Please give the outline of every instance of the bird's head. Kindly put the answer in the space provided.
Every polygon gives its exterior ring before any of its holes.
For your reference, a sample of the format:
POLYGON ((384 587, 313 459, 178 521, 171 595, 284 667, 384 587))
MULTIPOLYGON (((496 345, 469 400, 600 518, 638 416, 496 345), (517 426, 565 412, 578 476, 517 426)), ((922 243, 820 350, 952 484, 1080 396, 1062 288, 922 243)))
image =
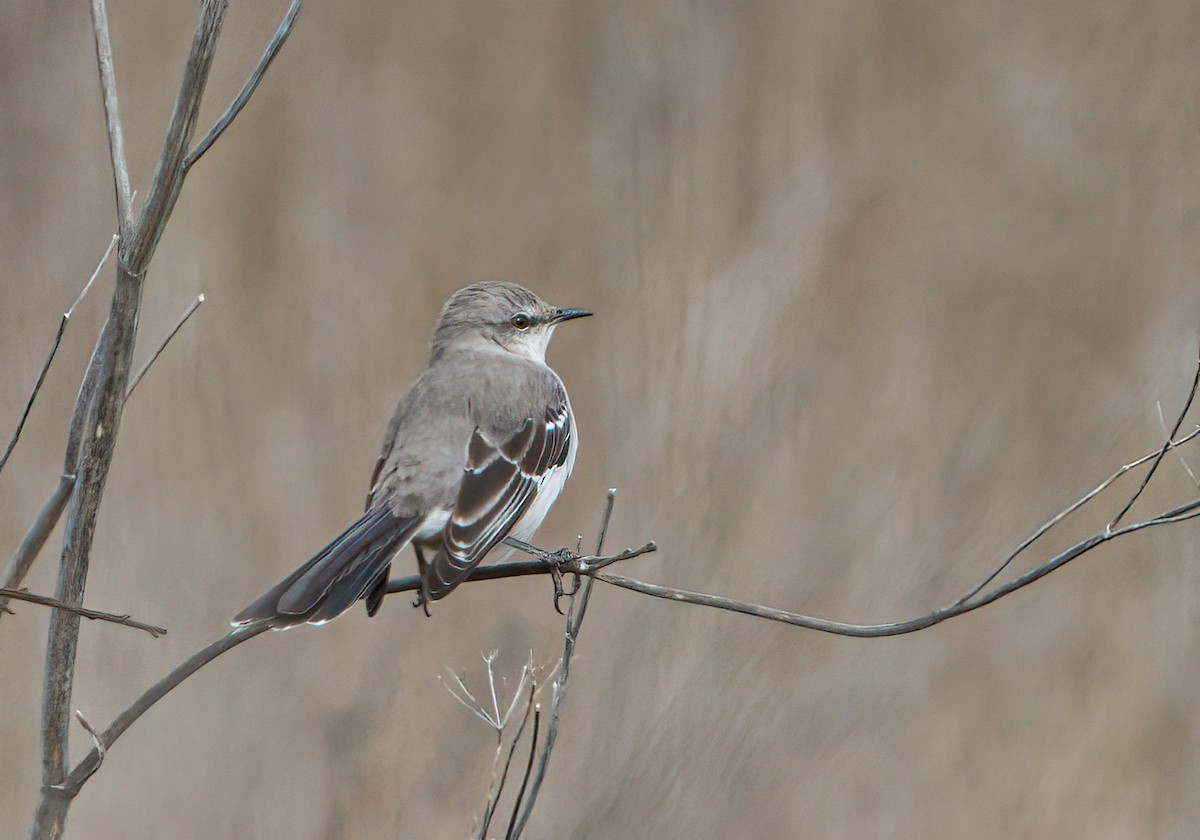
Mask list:
POLYGON ((511 353, 544 363, 546 349, 556 326, 562 322, 593 314, 586 310, 553 306, 528 289, 514 283, 493 281, 473 284, 455 292, 444 305, 432 342, 431 355, 435 359, 449 349, 483 342, 492 343, 511 353))

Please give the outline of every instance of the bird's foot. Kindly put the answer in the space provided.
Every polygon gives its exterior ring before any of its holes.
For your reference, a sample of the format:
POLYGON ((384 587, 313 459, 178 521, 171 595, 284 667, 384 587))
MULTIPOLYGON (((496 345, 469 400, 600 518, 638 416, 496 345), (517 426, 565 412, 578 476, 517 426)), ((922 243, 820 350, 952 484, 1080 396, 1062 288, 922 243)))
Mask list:
POLYGON ((555 552, 545 554, 544 558, 549 566, 554 589, 554 609, 561 615, 566 615, 561 606, 561 600, 564 596, 572 599, 579 590, 580 584, 580 577, 577 571, 569 571, 573 578, 570 590, 565 588, 562 567, 567 564, 574 562, 577 558, 576 554, 568 549, 562 549, 555 552))
POLYGON ((422 608, 426 618, 431 617, 429 606, 431 599, 429 593, 427 578, 428 572, 428 565, 423 551, 420 545, 413 543, 412 545, 418 561, 418 575, 420 583, 420 588, 417 597, 413 602, 413 606, 422 608))
POLYGON ((421 607, 426 617, 431 617, 431 612, 429 608, 430 600, 424 578, 422 575, 421 580, 421 588, 412 603, 414 608, 421 607))

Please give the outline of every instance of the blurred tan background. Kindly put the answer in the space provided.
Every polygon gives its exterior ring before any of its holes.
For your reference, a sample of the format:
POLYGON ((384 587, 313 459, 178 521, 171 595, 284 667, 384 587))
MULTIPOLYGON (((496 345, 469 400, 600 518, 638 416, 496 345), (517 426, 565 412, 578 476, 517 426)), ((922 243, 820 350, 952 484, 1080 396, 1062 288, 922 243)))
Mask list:
MULTIPOLYGON (((439 304, 454 288, 482 278, 512 278, 599 317, 561 330, 550 355, 572 392, 584 443, 575 476, 540 537, 551 548, 594 534, 606 487, 620 487, 611 546, 658 540, 660 553, 625 565, 624 573, 847 621, 897 621, 954 600, 1040 522, 1161 439, 1155 401, 1176 412, 1192 375, 1200 318, 1200 16, 1193 2, 470 3, 312 1, 250 108, 193 172, 150 272, 138 359, 144 358, 197 292, 209 299, 144 382, 127 410, 95 545, 87 603, 170 627, 166 638, 85 624, 74 704, 100 725, 189 653, 224 632, 227 619, 357 516, 389 413, 419 368, 439 304)), ((529 834, 536 838, 1069 838, 1192 837, 1200 814, 1200 526, 1189 523, 1108 546, 1003 603, 916 636, 848 641, 599 587, 585 626, 557 749, 529 834)), ((498 648, 503 673, 562 650, 548 579, 466 586, 425 619, 397 597, 371 622, 360 609, 327 628, 269 635, 233 652, 185 684, 126 734, 74 804, 70 838, 464 838, 483 802, 493 745, 490 733, 447 695, 435 677, 450 666, 480 684, 480 651, 498 648)), ((7 440, 58 322, 103 251, 113 226, 112 194, 86 3, 4 0, 0 23, 0 433, 7 440)), ((145 194, 195 19, 196 3, 112 0, 110 15, 134 186, 145 194)), ((112 289, 108 270, 72 324, 21 445, 0 479, 0 558, 7 559, 55 482, 75 389, 112 289)), ((36 802, 44 609, 20 606, 0 623, 0 837, 24 836, 36 802)), ((206 127, 237 91, 287 4, 234 2, 209 92, 206 127)), ((1144 513, 1196 494, 1177 462, 1169 461, 1144 513)), ((1121 504, 1117 497, 1037 555, 1097 527, 1121 504)), ((53 590, 58 535, 27 584, 53 590)), ((88 747, 76 727, 72 758, 88 747)))

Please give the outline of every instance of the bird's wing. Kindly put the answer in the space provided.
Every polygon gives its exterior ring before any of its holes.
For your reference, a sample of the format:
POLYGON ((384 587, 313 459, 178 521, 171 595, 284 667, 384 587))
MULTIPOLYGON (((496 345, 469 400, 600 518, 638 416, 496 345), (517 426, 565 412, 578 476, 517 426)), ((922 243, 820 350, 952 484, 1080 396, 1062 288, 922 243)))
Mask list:
POLYGON ((302 623, 318 624, 335 618, 364 596, 387 570, 392 557, 405 546, 422 521, 423 516, 399 517, 387 504, 370 510, 309 561, 267 592, 235 617, 233 625, 243 625, 269 619, 276 628, 302 623))
POLYGON ((497 443, 488 440, 477 427, 473 433, 468 447, 467 460, 453 510, 443 534, 443 547, 431 562, 426 573, 426 593, 432 600, 443 597, 463 580, 491 549, 500 542, 531 505, 541 483, 551 471, 566 464, 572 431, 569 407, 564 400, 552 404, 542 419, 529 418, 508 438, 497 443))

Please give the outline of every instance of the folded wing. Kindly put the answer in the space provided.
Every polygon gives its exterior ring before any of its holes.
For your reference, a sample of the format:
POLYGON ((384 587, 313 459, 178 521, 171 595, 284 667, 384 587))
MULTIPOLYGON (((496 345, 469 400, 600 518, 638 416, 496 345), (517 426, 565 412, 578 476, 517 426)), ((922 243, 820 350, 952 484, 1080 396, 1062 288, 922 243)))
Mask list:
POLYGON ((463 581, 484 556, 504 538, 530 507, 542 483, 552 471, 562 467, 567 460, 572 432, 569 409, 564 401, 550 407, 543 418, 528 418, 510 437, 498 442, 489 441, 477 427, 468 446, 468 457, 452 514, 443 533, 443 546, 428 566, 425 582, 428 596, 434 600, 442 598, 463 581))

